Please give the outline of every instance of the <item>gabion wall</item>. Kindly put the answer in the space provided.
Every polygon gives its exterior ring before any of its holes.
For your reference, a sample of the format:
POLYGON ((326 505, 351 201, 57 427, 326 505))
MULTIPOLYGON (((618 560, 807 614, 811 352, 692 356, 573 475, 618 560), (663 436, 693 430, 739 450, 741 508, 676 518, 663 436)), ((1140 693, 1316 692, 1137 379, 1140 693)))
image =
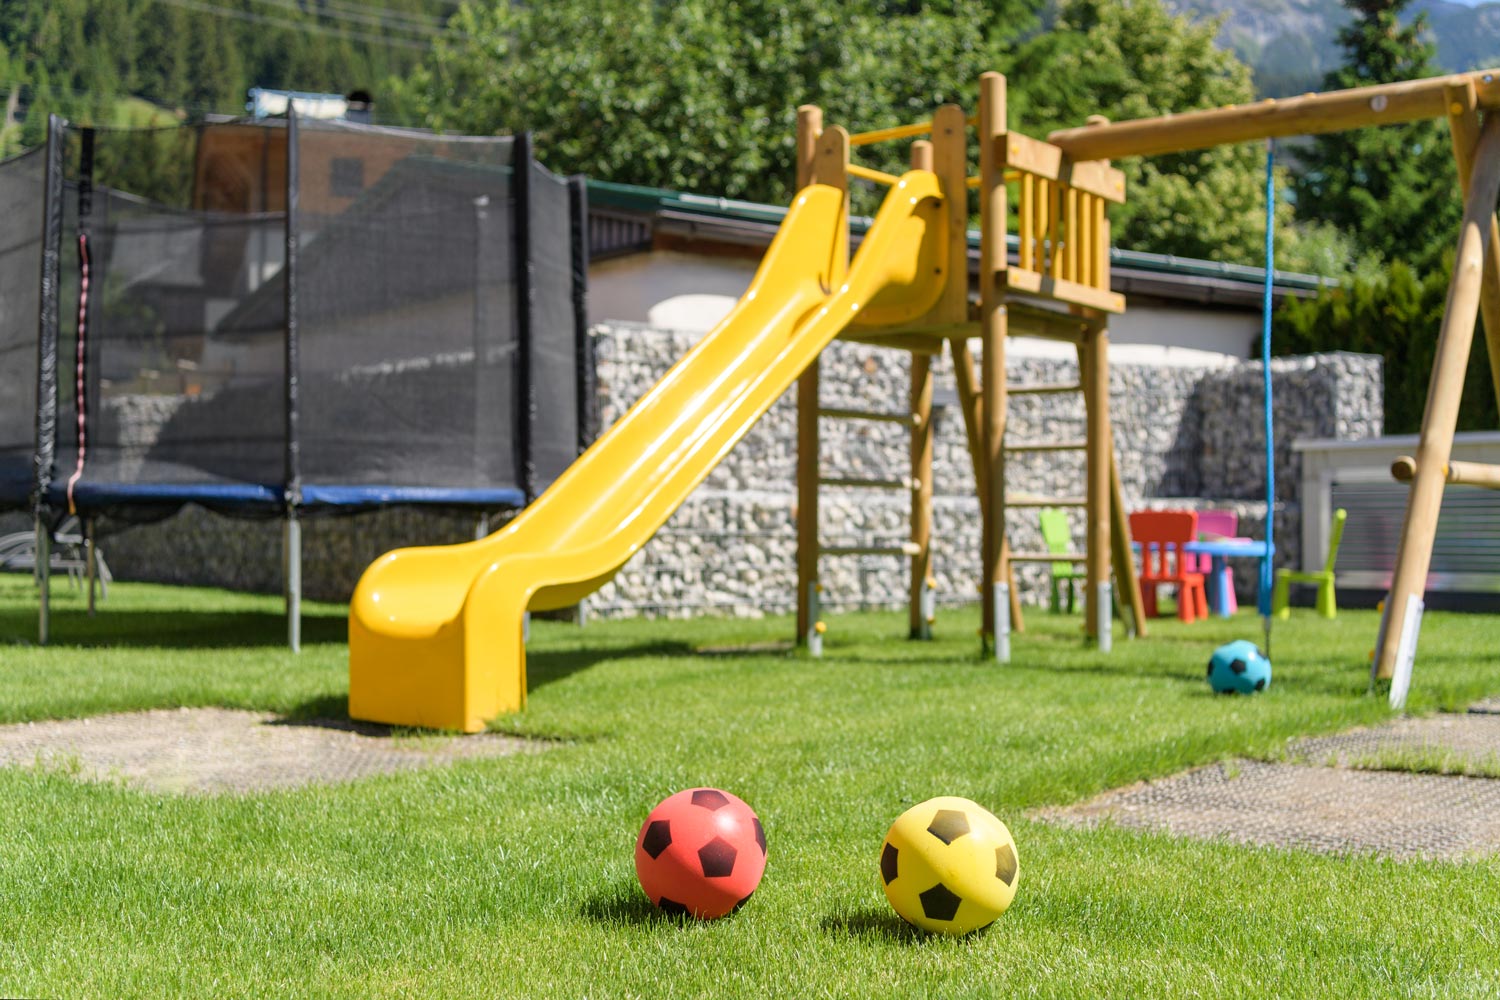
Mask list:
MULTIPOLYGON (((795 392, 789 392, 761 419, 637 557, 589 601, 589 613, 608 616, 723 614, 750 616, 791 610, 795 585, 795 392)), ((1111 400, 1116 446, 1128 504, 1155 507, 1212 507, 1239 511, 1242 534, 1260 536, 1265 518, 1260 364, 1228 361, 1204 367, 1111 364, 1111 400)), ((1310 437, 1359 438, 1381 433, 1381 368, 1377 356, 1332 354, 1275 361, 1279 564, 1297 564, 1301 521, 1295 493, 1299 470, 1289 442, 1310 437)), ((191 508, 163 523, 120 531, 108 538, 106 552, 116 576, 273 591, 281 588, 279 525, 229 521, 191 508)), ((935 365, 934 570, 943 604, 976 600, 980 529, 974 481, 949 358, 935 365)), ((306 521, 304 532, 304 589, 309 597, 346 600, 363 568, 378 554, 398 545, 453 542, 472 537, 473 517, 389 509, 356 517, 306 521)), ((615 323, 594 329, 601 419, 606 427, 658 380, 696 340, 696 335, 615 323)), ((822 356, 824 406, 891 411, 905 410, 909 392, 908 353, 839 342, 822 356)), ((905 492, 823 488, 819 522, 825 544, 895 544, 907 538, 910 497, 905 492)), ((826 475, 871 478, 903 477, 908 471, 908 430, 896 424, 824 419, 821 462, 826 475)), ((824 559, 825 602, 834 609, 904 606, 908 584, 908 559, 870 556, 824 559)), ((1012 396, 1010 441, 1083 439, 1084 409, 1080 394, 1012 396)), ((1084 457, 1082 451, 1015 455, 1009 463, 1010 490, 1047 495, 1082 495, 1084 457)), ((1011 358, 1010 382, 1076 382, 1076 365, 1063 359, 1011 358)), ((1008 512, 1008 535, 1017 550, 1042 549, 1035 510, 1016 509, 1008 512)), ((1046 601, 1049 572, 1043 565, 1017 567, 1025 600, 1046 601)), ((1240 592, 1247 601, 1254 592, 1254 565, 1241 560, 1240 592)), ((1082 547, 1082 511, 1071 511, 1077 542, 1082 547)))

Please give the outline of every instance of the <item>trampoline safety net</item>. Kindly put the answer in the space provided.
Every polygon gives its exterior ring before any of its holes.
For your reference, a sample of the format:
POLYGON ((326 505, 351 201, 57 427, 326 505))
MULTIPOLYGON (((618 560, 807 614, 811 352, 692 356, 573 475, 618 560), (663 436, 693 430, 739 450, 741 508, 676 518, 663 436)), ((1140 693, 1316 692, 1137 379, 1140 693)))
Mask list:
POLYGON ((572 462, 582 448, 584 240, 582 181, 557 178, 532 160, 528 137, 472 138, 291 119, 150 130, 84 129, 53 120, 47 147, 0 164, 0 210, 7 221, 0 247, 0 367, 7 389, 0 407, 0 506, 87 511, 169 507, 192 501, 236 515, 345 509, 409 502, 497 509, 523 505, 572 462))

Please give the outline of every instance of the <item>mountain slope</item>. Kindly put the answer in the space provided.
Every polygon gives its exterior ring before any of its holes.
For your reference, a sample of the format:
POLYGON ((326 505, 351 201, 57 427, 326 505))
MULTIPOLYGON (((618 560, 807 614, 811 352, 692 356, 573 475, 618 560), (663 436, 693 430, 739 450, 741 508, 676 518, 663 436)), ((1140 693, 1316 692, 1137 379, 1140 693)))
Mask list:
MULTIPOLYGON (((1323 75, 1341 62, 1335 34, 1352 16, 1337 0, 1166 0, 1169 9, 1198 16, 1226 16, 1218 41, 1235 52, 1254 69, 1257 89, 1262 96, 1284 96, 1321 88, 1323 75)), ((1444 0, 1417 0, 1411 10, 1426 12, 1437 49, 1437 63, 1445 70, 1457 71, 1500 65, 1500 1, 1469 6, 1444 0)))

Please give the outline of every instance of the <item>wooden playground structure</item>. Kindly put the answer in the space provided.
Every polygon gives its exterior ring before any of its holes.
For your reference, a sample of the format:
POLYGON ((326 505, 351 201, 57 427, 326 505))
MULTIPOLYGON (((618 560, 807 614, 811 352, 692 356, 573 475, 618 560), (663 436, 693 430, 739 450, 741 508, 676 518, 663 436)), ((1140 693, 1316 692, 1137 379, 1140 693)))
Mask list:
POLYGON ((923 320, 895 327, 854 326, 844 337, 912 351, 910 410, 898 415, 818 410, 818 366, 810 367, 798 387, 798 633, 800 641, 818 643, 818 559, 887 549, 820 549, 817 531, 818 484, 859 485, 818 476, 818 418, 823 417, 894 419, 911 426, 912 540, 898 551, 911 555, 911 630, 925 636, 931 617, 931 360, 949 343, 976 474, 983 527, 983 638, 999 659, 1007 659, 1009 630, 1022 624, 1010 569, 1019 560, 1072 560, 1086 563, 1085 628, 1103 649, 1109 646, 1111 564, 1138 635, 1145 629, 1112 447, 1108 401, 1108 315, 1124 311, 1124 298, 1110 291, 1107 204, 1124 200, 1124 178, 1109 160, 1189 151, 1219 145, 1440 118, 1448 120, 1464 206, 1454 270, 1438 339, 1417 455, 1399 460, 1391 471, 1411 489, 1371 676, 1392 681, 1391 704, 1403 704, 1415 653, 1438 514, 1447 482, 1500 489, 1500 467, 1450 461, 1459 403, 1477 320, 1482 313, 1494 389, 1500 397, 1500 226, 1494 213, 1500 192, 1500 69, 1482 71, 1114 123, 1095 117, 1086 126, 1054 131, 1045 143, 1007 129, 1004 76, 991 72, 981 78, 978 114, 969 119, 957 105, 944 105, 931 121, 852 135, 837 127, 825 129, 817 107, 799 108, 797 150, 799 188, 813 182, 846 188, 850 176, 888 184, 896 178, 850 163, 849 147, 930 134, 912 146, 912 164, 938 174, 949 214, 949 261, 966 262, 967 189, 978 187, 981 226, 977 303, 971 300, 968 267, 950 266, 939 303, 923 320), (1005 442, 1007 394, 1082 390, 1088 410, 1085 442, 1005 442), (1084 497, 1058 500, 1006 495, 1005 453, 1034 447, 1083 447, 1087 456, 1084 497), (1010 552, 1003 531, 1006 507, 1071 504, 1087 509, 1086 552, 1072 556, 1010 552), (1077 386, 1006 386, 1005 338, 1012 333, 1048 337, 1077 345, 1081 378, 1077 386), (1011 190, 1015 190, 1020 252, 1007 258, 1011 190), (968 130, 973 125, 979 149, 979 175, 968 176, 968 130), (976 380, 968 337, 981 338, 981 372, 976 380))
POLYGON ((1082 562, 1087 568, 1084 629, 1106 651, 1111 641, 1111 569, 1126 588, 1122 601, 1138 634, 1144 627, 1109 424, 1108 315, 1124 311, 1124 298, 1110 290, 1108 203, 1124 202, 1124 175, 1099 158, 1075 161, 1057 146, 1007 130, 1005 77, 990 72, 981 78, 978 114, 970 119, 959 105, 942 105, 931 121, 851 135, 839 126, 824 128, 820 108, 799 108, 797 145, 798 187, 819 183, 847 191, 850 176, 893 187, 899 178, 851 163, 850 147, 921 136, 912 146, 911 166, 938 175, 948 219, 947 269, 935 307, 917 320, 884 325, 856 321, 842 338, 911 351, 912 393, 905 413, 821 409, 818 364, 811 365, 798 382, 798 638, 816 652, 821 646, 819 560, 824 557, 901 553, 911 557, 910 622, 912 638, 927 637, 934 612, 932 567, 932 362, 949 345, 976 478, 982 522, 983 647, 1003 662, 1009 659, 1009 634, 1023 624, 1011 566, 1020 561, 1082 562), (910 489, 912 495, 910 541, 898 547, 824 547, 818 536, 818 486, 910 489), (819 419, 862 419, 900 422, 910 428, 910 477, 901 480, 875 481, 823 476, 819 468, 819 419), (1084 441, 1006 441, 1008 394, 1082 392, 1087 412, 1084 441), (1010 507, 1082 507, 1086 512, 1086 547, 1082 553, 1011 552, 1004 536, 1005 512, 1010 507), (1006 453, 1080 449, 1086 453, 1085 487, 1079 496, 1047 498, 1006 493, 1006 453), (1076 345, 1081 376, 1077 384, 1007 386, 1004 343, 1011 334, 1039 336, 1076 345), (969 189, 978 188, 981 223, 978 302, 971 301, 967 234, 969 189), (1017 190, 1019 257, 1013 264, 1006 253, 1011 185, 1017 190), (977 175, 969 175, 969 125, 977 131, 980 153, 977 175), (978 374, 969 338, 982 340, 978 374))

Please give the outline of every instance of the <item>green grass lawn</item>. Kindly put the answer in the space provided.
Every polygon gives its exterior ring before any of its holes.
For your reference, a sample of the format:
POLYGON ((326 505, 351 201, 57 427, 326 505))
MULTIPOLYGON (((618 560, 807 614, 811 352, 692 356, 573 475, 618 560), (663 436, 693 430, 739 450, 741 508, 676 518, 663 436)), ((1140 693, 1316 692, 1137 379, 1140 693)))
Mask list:
MULTIPOLYGON (((0 769, 0 995, 190 996, 867 997, 1495 996, 1500 993, 1500 861, 1400 862, 1185 841, 1115 829, 1070 830, 1027 820, 1028 810, 1235 755, 1279 757, 1288 739, 1388 718, 1384 698, 1367 694, 1367 659, 1377 625, 1374 613, 1342 612, 1334 625, 1303 611, 1275 629, 1273 687, 1254 699, 1211 696, 1202 673, 1215 644, 1260 636, 1258 618, 1153 624, 1154 636, 1101 655, 1081 645, 1077 619, 1033 612, 1006 668, 976 659, 976 611, 942 614, 936 642, 907 642, 904 614, 832 617, 825 658, 733 648, 788 636, 786 620, 534 624, 529 711, 496 727, 565 742, 544 754, 483 760, 345 785, 249 796, 177 797, 88 783, 33 768, 0 769), (877 865, 883 831, 910 804, 941 793, 975 798, 1011 825, 1022 867, 1013 908, 987 931, 957 940, 914 934, 885 905, 877 865), (714 784, 743 796, 765 821, 771 859, 759 892, 736 916, 700 926, 657 917, 633 880, 633 838, 650 808, 672 790, 714 784)), ((118 584, 97 619, 84 618, 79 597, 58 586, 52 647, 34 647, 34 604, 24 577, 0 576, 0 716, 7 722, 151 707, 216 704, 310 715, 342 713, 346 685, 343 607, 310 605, 300 657, 285 652, 278 600, 197 590, 118 584)), ((1500 691, 1495 618, 1428 613, 1410 705, 1415 712, 1455 707, 1500 691)))

